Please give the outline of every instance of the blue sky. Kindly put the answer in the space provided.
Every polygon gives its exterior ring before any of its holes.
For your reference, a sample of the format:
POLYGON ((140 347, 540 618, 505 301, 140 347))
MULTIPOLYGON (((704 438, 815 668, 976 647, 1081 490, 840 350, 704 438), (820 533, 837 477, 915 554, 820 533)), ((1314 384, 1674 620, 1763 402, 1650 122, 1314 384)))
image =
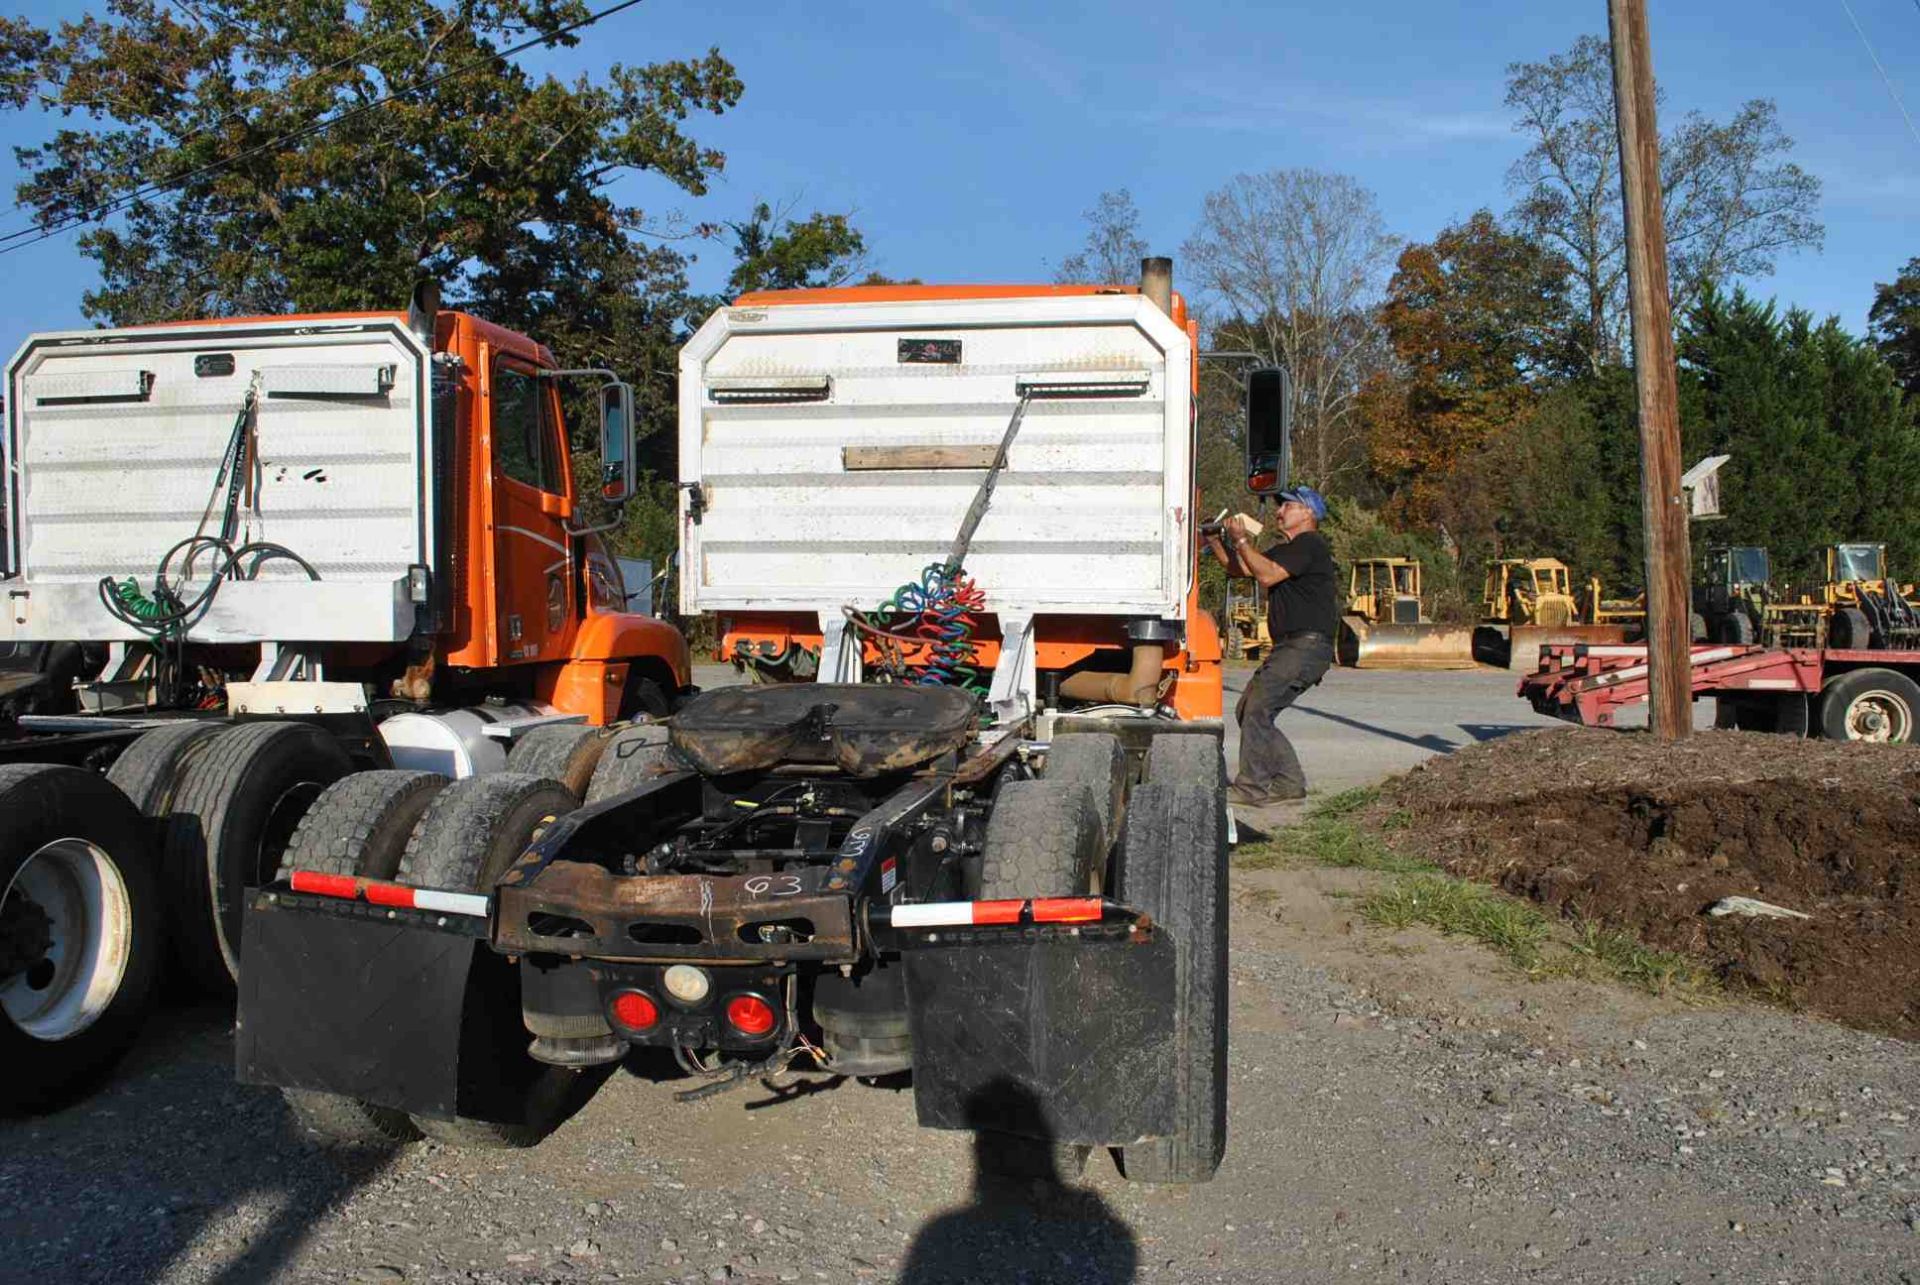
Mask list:
MULTIPOLYGON (((1195 222, 1203 194, 1237 172, 1300 166, 1350 173, 1372 189, 1394 234, 1420 240, 1480 207, 1507 209, 1506 169, 1523 149, 1502 105, 1506 64, 1539 59, 1604 26, 1604 0, 1532 0, 1490 20, 1492 6, 1444 0, 1379 0, 1365 5, 1036 5, 990 0, 832 4, 650 0, 595 29, 579 49, 538 56, 528 65, 569 75, 603 66, 688 56, 716 44, 738 69, 747 89, 735 112, 689 123, 696 138, 729 154, 725 175, 697 201, 645 176, 626 180, 622 195, 696 220, 737 217, 759 199, 852 213, 882 271, 934 281, 1045 280, 1085 234, 1081 215, 1105 188, 1131 188, 1155 252, 1175 253, 1195 222)), ((1920 141, 1911 136, 1837 0, 1656 0, 1652 7, 1654 61, 1671 114, 1693 107, 1722 118, 1748 97, 1774 97, 1799 163, 1822 179, 1826 250, 1789 257, 1756 289, 1862 329, 1874 286, 1920 250, 1920 141)), ((80 295, 94 274, 67 236, 0 259, 8 296, 0 342, 9 351, 26 331, 81 324, 80 295)), ((1908 109, 1920 116, 1920 6, 1913 0, 1851 0, 1908 109)), ((50 127, 33 113, 0 113, 0 144, 34 141, 50 127)), ((702 247, 695 284, 714 289, 727 269, 723 247, 702 247)), ((41 24, 84 11, 86 4, 29 0, 20 12, 41 24)), ((0 152, 0 177, 9 193, 18 176, 9 151, 0 152)))

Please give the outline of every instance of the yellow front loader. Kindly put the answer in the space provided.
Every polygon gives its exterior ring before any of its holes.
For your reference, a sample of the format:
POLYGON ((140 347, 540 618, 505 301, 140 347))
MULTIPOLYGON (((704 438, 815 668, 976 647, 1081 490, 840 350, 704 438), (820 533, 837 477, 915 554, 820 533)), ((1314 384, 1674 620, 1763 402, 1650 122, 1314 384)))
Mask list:
POLYGON ((1457 626, 1434 624, 1423 609, 1420 563, 1416 560, 1397 558, 1358 559, 1351 567, 1347 609, 1343 615, 1336 648, 1337 662, 1348 667, 1432 670, 1474 668, 1472 630, 1457 626))

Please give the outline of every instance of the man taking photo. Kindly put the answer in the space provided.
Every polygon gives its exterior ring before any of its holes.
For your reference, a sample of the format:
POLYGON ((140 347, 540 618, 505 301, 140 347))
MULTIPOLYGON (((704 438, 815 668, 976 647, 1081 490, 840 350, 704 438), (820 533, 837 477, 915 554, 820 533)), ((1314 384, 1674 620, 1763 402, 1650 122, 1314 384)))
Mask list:
POLYGON ((1238 770, 1228 792, 1231 803, 1255 807, 1302 799, 1307 793, 1304 771, 1294 748, 1277 725, 1278 716, 1321 679, 1333 660, 1337 621, 1335 565, 1328 542, 1318 529, 1326 514, 1326 501, 1315 488, 1301 486, 1277 493, 1276 543, 1261 553, 1252 542, 1259 525, 1242 513, 1227 519, 1220 534, 1208 536, 1209 547, 1231 576, 1250 577, 1266 589, 1272 648, 1252 676, 1235 710, 1241 733, 1238 770))

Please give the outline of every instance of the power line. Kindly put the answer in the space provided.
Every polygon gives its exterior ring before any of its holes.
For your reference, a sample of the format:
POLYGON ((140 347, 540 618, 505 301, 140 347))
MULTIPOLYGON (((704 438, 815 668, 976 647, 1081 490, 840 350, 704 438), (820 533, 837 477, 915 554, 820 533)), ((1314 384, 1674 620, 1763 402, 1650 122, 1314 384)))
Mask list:
MULTIPOLYGON (((1920 145, 1920 130, 1906 107, 1857 18, 1849 0, 1839 0, 1842 6, 1895 104, 1902 116, 1911 135, 1920 145)), ((1920 9, 1920 0, 1915 0, 1916 7, 1920 9)))
POLYGON ((476 58, 416 84, 278 136, 228 158, 210 162, 175 178, 144 184, 93 212, 74 215, 39 229, 35 236, 24 230, 0 236, 0 256, 41 243, 75 227, 100 222, 138 202, 173 191, 196 178, 235 165, 286 144, 308 138, 481 67, 537 47, 549 45, 563 37, 637 5, 643 0, 623 0, 546 34, 476 58))

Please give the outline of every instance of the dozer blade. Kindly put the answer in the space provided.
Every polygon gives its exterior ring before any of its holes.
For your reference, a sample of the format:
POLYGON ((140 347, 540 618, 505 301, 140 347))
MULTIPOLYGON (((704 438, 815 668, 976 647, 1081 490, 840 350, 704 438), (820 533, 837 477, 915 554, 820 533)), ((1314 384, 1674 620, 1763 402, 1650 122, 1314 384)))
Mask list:
POLYGON ((1352 615, 1343 618, 1335 657, 1341 665, 1354 668, 1421 670, 1474 669, 1473 631, 1465 627, 1427 623, 1417 624, 1379 624, 1352 615))
MULTIPOLYGON (((1505 629, 1506 668, 1525 673, 1536 672, 1540 666, 1542 648, 1551 644, 1574 645, 1618 645, 1627 642, 1627 627, 1623 625, 1572 625, 1550 626, 1519 625, 1505 629)), ((1482 637, 1491 631, 1491 627, 1483 627, 1476 635, 1476 654, 1481 654, 1482 637)), ((1500 664, 1501 660, 1483 656, 1487 663, 1500 664)))

